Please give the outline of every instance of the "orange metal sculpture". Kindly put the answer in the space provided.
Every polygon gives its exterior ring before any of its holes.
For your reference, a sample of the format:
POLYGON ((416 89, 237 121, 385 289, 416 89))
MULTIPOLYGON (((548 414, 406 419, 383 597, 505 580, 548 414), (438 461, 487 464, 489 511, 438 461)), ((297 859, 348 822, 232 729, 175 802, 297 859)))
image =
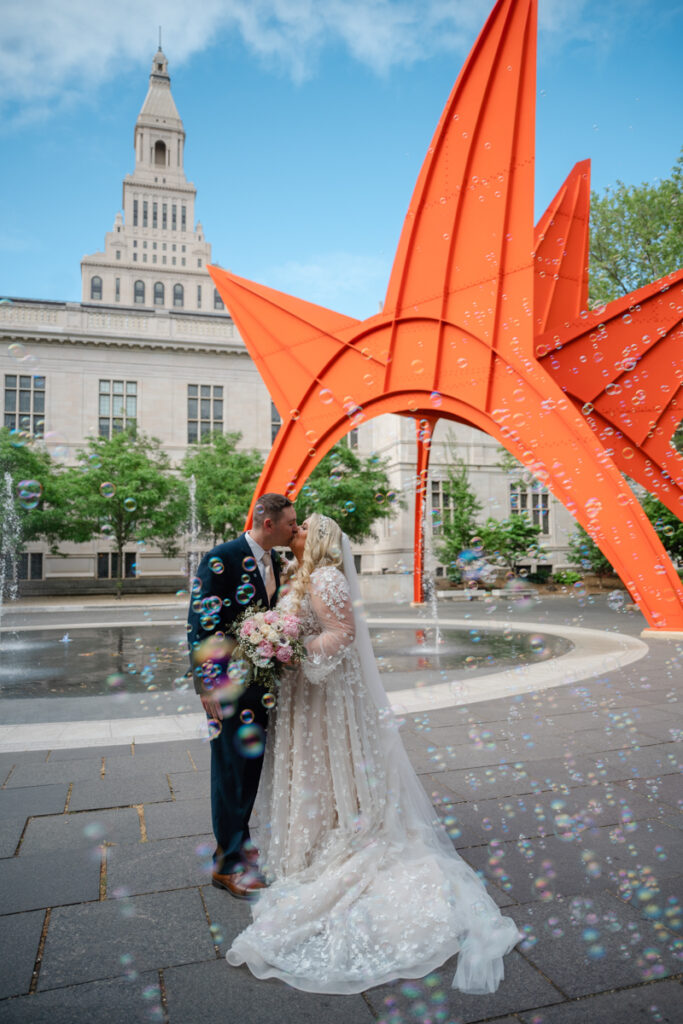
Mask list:
MULTIPOLYGON (((661 442, 676 414, 670 400, 654 427, 639 416, 626 425, 609 385, 643 384, 644 405, 654 406, 649 378, 634 378, 632 351, 623 352, 628 322, 622 318, 635 299, 656 332, 663 312, 660 283, 610 305, 605 312, 585 315, 588 205, 587 167, 576 167, 533 234, 536 26, 537 0, 499 0, 474 46, 449 99, 424 162, 404 224, 382 313, 362 322, 246 280, 215 267, 209 269, 284 420, 256 491, 281 490, 295 495, 319 460, 357 423, 385 413, 410 414, 429 423, 429 433, 438 417, 476 426, 498 440, 568 507, 614 566, 654 630, 683 630, 683 587, 656 534, 599 436, 603 430, 633 430, 627 436, 639 450, 639 461, 610 444, 615 460, 625 459, 645 475, 641 454, 663 478, 677 468, 661 442), (614 330, 615 344, 601 347, 610 368, 606 377, 585 367, 597 335, 614 330), (612 365, 618 349, 620 370, 612 365)), ((424 487, 417 487, 416 550, 421 548, 424 487)), ((682 314, 675 307, 663 324, 672 340, 682 314)), ((419 471, 426 478, 428 446, 418 445, 419 471)), ((657 348, 657 380, 672 373, 657 348)), ((421 559, 414 586, 421 598, 421 559)), ((680 289, 681 273, 671 282, 680 289)))

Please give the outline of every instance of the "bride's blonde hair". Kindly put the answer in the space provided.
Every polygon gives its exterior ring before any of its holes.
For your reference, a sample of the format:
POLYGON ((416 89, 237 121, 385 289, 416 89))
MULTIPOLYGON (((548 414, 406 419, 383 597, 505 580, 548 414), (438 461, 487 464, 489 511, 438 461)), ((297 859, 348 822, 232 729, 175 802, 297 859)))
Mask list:
POLYGON ((299 608, 302 599, 308 588, 311 574, 314 569, 328 565, 340 568, 342 564, 342 532, 335 520, 319 513, 313 513, 308 519, 306 541, 301 563, 294 578, 291 591, 295 610, 299 608))

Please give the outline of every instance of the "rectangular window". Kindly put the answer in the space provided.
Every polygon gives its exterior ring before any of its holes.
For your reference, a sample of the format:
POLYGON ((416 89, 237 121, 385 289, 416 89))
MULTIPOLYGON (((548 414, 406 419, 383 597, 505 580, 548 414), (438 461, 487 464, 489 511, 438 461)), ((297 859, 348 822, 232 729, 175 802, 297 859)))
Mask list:
POLYGON ((120 301, 120 278, 117 277, 115 280, 115 301, 120 301))
POLYGON ((143 200, 142 221, 142 227, 145 228, 148 226, 148 200, 143 200))
POLYGON ((528 486, 521 484, 510 484, 510 514, 527 514, 535 526, 540 526, 542 535, 549 535, 550 531, 549 512, 549 494, 546 488, 539 484, 528 486))
POLYGON ((152 208, 152 227, 157 229, 158 223, 158 203, 153 201, 152 208))
POLYGON ((177 208, 176 204, 172 204, 172 230, 176 230, 177 226, 177 208))
POLYGON ((274 442, 281 425, 281 417, 274 402, 271 401, 271 443, 274 442))
POLYGON ((120 250, 116 250, 116 259, 119 260, 121 259, 121 252, 120 250))
POLYGON ((45 395, 45 377, 40 375, 26 375, 6 374, 4 380, 4 427, 24 431, 36 437, 42 437, 44 433, 45 395))
MULTIPOLYGON (((101 552, 97 554, 97 579, 116 579, 118 575, 118 554, 115 552, 101 552)), ((136 556, 135 552, 124 552, 124 578, 133 578, 137 575, 136 568, 136 556)))
POLYGON ((133 261, 137 261, 137 253, 133 253, 133 261))
POLYGON ((162 207, 162 229, 166 230, 167 226, 167 204, 163 202, 162 207))
POLYGON ((99 436, 109 439, 115 433, 120 432, 127 427, 134 426, 137 418, 137 382, 133 381, 109 380, 99 380, 98 407, 98 428, 99 436))
POLYGON ((24 552, 19 554, 17 561, 17 578, 20 580, 39 580, 43 578, 43 554, 39 552, 34 552, 28 553, 24 552))
POLYGON ((349 447, 353 450, 357 450, 359 442, 358 433, 358 428, 354 428, 348 433, 347 438, 349 447))
POLYGON ((187 406, 188 444, 197 443, 198 439, 206 437, 215 432, 222 432, 224 424, 223 413, 223 386, 189 384, 187 394, 187 406))
POLYGON ((133 205, 133 226, 138 226, 138 200, 134 198, 133 205))
POLYGON ((197 307, 201 309, 202 301, 202 287, 201 285, 197 285, 197 307))
POLYGON ((186 231, 186 207, 184 204, 181 208, 181 229, 183 232, 186 231))
POLYGON ((431 507, 430 511, 431 515, 432 531, 433 535, 438 536, 443 533, 443 523, 444 519, 450 520, 451 516, 451 497, 448 491, 448 485, 447 481, 435 480, 431 480, 431 507))

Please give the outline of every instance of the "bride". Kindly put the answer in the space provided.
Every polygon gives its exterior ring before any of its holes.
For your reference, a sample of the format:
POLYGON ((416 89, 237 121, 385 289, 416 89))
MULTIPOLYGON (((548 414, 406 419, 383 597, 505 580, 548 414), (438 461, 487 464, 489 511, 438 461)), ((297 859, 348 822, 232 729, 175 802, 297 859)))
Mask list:
POLYGON ((434 812, 407 757, 375 663, 348 539, 330 517, 313 513, 290 544, 299 566, 290 591, 280 604, 301 617, 308 656, 300 665, 282 673, 275 712, 271 712, 268 739, 256 808, 262 827, 260 866, 268 885, 253 904, 253 922, 235 939, 226 957, 231 966, 246 964, 258 978, 275 977, 304 991, 349 995, 400 978, 421 978, 459 952, 453 987, 469 993, 493 993, 503 976, 503 957, 521 938, 513 921, 504 917, 473 870, 458 856, 434 812))

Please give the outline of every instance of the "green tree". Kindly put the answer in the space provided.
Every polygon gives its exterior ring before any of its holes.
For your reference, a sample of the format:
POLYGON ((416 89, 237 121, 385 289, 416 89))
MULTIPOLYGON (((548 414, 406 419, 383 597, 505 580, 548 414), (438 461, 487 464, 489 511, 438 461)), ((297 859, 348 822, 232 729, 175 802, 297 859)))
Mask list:
POLYGON ((457 582, 462 577, 457 565, 457 560, 462 551, 470 547, 472 540, 479 532, 476 523, 476 518, 482 507, 475 494, 470 483, 466 464, 458 458, 451 458, 447 465, 447 477, 443 484, 444 506, 442 513, 442 534, 437 549, 437 554, 442 563, 448 566, 448 576, 457 582))
MULTIPOLYGON (((11 491, 14 513, 19 525, 20 540, 18 544, 17 553, 30 541, 45 539, 54 551, 59 540, 67 539, 69 528, 60 497, 58 473, 47 451, 39 443, 25 437, 13 436, 8 428, 0 428, 0 481, 4 493, 8 485, 11 491), (7 475, 12 479, 7 486, 7 475)), ((0 537, 10 526, 11 518, 6 509, 0 519, 0 537)))
POLYGON ((569 540, 569 546, 568 559, 570 563, 578 566, 585 572, 589 572, 598 577, 601 588, 604 577, 616 574, 613 567, 595 542, 585 530, 577 522, 575 530, 569 540))
POLYGON ((302 488, 296 502, 297 518, 300 523, 313 512, 322 512, 337 520, 351 540, 359 542, 373 536, 373 526, 379 520, 395 518, 404 502, 391 490, 387 469, 387 462, 374 454, 363 459, 346 444, 342 442, 334 447, 315 468, 302 488))
POLYGON ((590 220, 590 297, 592 306, 605 303, 676 270, 683 265, 683 151, 668 177, 654 184, 626 185, 619 180, 615 187, 606 189, 604 195, 592 194, 590 220))
POLYGON ((185 532, 188 510, 187 486, 172 471, 168 457, 161 448, 160 441, 129 429, 115 434, 109 439, 89 437, 87 448, 76 452, 79 465, 65 470, 58 475, 58 497, 68 515, 68 540, 84 543, 100 533, 110 538, 118 555, 117 589, 120 593, 122 585, 124 547, 135 541, 155 543, 166 557, 174 557, 179 551, 178 538, 185 532))
POLYGON ((642 506, 658 535, 665 549, 675 564, 683 564, 683 522, 676 516, 652 494, 645 492, 641 500, 642 506))
POLYGON ((534 525, 526 513, 516 513, 501 521, 489 517, 479 531, 481 546, 487 556, 498 564, 506 566, 512 572, 523 556, 535 557, 539 556, 538 540, 541 530, 540 526, 534 525))
POLYGON ((257 451, 236 450, 242 434, 235 432, 226 434, 215 433, 202 439, 200 443, 189 448, 183 461, 181 471, 185 478, 195 477, 197 517, 200 533, 213 539, 213 544, 236 535, 242 531, 253 495, 263 467, 263 459, 257 451))

